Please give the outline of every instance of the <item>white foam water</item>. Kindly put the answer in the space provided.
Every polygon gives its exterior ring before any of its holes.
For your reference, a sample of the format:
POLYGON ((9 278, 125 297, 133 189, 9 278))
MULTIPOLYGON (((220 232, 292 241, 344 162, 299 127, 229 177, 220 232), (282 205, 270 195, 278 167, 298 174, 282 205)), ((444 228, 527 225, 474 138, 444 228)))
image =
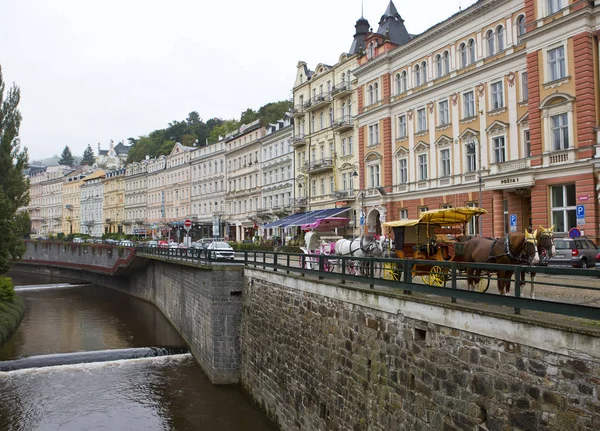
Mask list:
POLYGON ((49 289, 66 288, 70 288, 88 286, 91 284, 81 284, 59 283, 56 284, 32 285, 27 285, 15 286, 14 289, 16 291, 39 290, 49 289))

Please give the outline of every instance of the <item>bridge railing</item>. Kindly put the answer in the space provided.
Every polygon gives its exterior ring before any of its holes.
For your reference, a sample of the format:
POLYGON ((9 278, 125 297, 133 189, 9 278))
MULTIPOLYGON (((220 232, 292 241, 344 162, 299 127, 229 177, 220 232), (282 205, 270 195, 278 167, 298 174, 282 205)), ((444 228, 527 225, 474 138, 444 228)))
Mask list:
POLYGON ((519 265, 503 265, 488 263, 475 263, 388 258, 361 258, 349 256, 276 252, 253 250, 237 251, 233 260, 215 258, 209 250, 182 249, 140 248, 137 253, 172 260, 194 262, 201 264, 220 264, 227 263, 280 271, 348 283, 366 284, 371 288, 401 290, 406 294, 422 294, 446 298, 451 302, 473 302, 513 308, 516 315, 523 309, 569 316, 585 319, 600 320, 600 283, 597 277, 599 270, 519 265), (510 295, 499 295, 496 286, 497 282, 508 279, 498 275, 505 271, 513 272, 510 295), (480 281, 472 291, 468 289, 468 278, 480 281), (468 271, 481 271, 480 275, 468 275, 468 271), (539 299, 531 298, 534 288, 539 299), (535 273, 535 281, 531 281, 531 273, 535 273), (524 296, 528 290, 531 297, 524 296))

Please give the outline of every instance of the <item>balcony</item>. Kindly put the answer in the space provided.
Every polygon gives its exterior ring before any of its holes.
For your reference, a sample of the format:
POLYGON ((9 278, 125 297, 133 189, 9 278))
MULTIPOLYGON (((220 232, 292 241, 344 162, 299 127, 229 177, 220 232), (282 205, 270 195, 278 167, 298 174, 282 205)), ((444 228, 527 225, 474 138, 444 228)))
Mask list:
POLYGON ((336 85, 332 90, 332 92, 333 98, 337 98, 345 96, 351 94, 352 92, 351 84, 348 82, 343 82, 341 83, 336 85))
POLYGON ((306 138, 305 134, 301 133, 303 134, 298 134, 292 137, 291 140, 291 145, 294 147, 300 147, 306 144, 306 138))
POLYGON ((109 224, 112 222, 112 219, 110 218, 106 218, 105 221, 108 225, 109 224))
POLYGON ((292 109, 292 117, 295 118, 299 118, 305 115, 305 109, 304 104, 298 104, 300 105, 295 105, 292 109))
POLYGON ((354 190, 341 190, 343 191, 338 191, 334 193, 334 196, 336 200, 355 201, 356 199, 356 191, 354 190))
POLYGON ((353 117, 347 116, 335 120, 332 126, 333 130, 338 132, 341 133, 350 130, 354 127, 354 124, 353 117))
POLYGON ((308 112, 327 106, 331 103, 332 99, 330 94, 324 93, 317 95, 307 102, 305 102, 304 107, 308 112))
POLYGON ((294 199, 294 207, 297 208, 301 208, 306 207, 307 203, 307 198, 305 197, 303 198, 298 198, 294 199))
POLYGON ((328 171, 333 169, 333 161, 331 158, 327 158, 307 163, 305 163, 303 169, 304 172, 316 173, 328 171))

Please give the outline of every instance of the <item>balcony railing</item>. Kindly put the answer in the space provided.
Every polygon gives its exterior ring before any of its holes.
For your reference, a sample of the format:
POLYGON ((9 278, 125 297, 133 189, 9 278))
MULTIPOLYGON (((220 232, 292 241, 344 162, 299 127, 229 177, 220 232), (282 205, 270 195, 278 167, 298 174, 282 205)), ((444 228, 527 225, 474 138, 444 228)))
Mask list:
POLYGON ((335 198, 339 200, 353 201, 356 200, 356 191, 354 190, 342 190, 334 193, 335 198))
POLYGON ((294 199, 294 206, 297 207, 305 207, 307 203, 307 198, 305 197, 301 198, 298 198, 294 199))
POLYGON ((341 97, 351 93, 352 91, 351 84, 348 82, 344 82, 337 84, 332 90, 332 94, 334 98, 341 97))
POLYGON ((334 120, 333 127, 333 129, 339 132, 342 132, 346 130, 352 129, 354 125, 353 117, 349 116, 345 116, 347 117, 342 117, 338 119, 334 120))
POLYGON ((305 102, 304 107, 307 111, 311 111, 320 108, 329 104, 332 100, 331 95, 326 93, 322 93, 315 96, 309 101, 305 102))
POLYGON ((297 134, 291 138, 291 145, 295 147, 305 145, 306 143, 306 138, 305 134, 301 133, 299 134, 297 134))
POLYGON ((292 117, 295 118, 303 116, 305 113, 305 109, 304 104, 298 104, 300 105, 295 105, 292 109, 292 117))
POLYGON ((317 160, 309 163, 305 163, 303 167, 303 172, 312 172, 314 173, 333 169, 333 160, 330 158, 325 158, 323 159, 317 160))

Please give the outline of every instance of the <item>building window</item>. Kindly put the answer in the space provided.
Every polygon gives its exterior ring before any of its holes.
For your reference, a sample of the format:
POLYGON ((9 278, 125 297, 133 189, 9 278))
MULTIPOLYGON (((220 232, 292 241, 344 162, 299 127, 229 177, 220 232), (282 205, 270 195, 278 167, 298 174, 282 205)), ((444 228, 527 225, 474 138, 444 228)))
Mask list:
POLYGON ((571 228, 576 227, 576 189, 575 184, 567 184, 569 185, 551 186, 551 202, 552 224, 556 226, 555 232, 568 232, 571 228))
POLYGON ((496 82, 491 84, 491 100, 492 110, 500 109, 504 107, 503 92, 503 82, 496 82))
POLYGON ((402 115, 398 117, 398 137, 401 138, 407 136, 407 130, 406 115, 402 115))
POLYGON ((464 42, 460 44, 459 48, 460 66, 464 68, 465 67, 467 66, 468 62, 468 61, 466 45, 464 42))
POLYGON ((427 64, 424 60, 421 64, 421 72, 422 82, 424 85, 427 81, 427 64))
MULTIPOLYGON (((479 227, 478 225, 479 221, 479 217, 472 217, 470 221, 467 225, 467 235, 472 236, 473 236, 477 235, 479 231, 479 227)), ((475 208, 479 205, 476 203, 470 202, 465 205, 469 208, 475 208)))
POLYGON ((430 210, 428 206, 421 206, 423 207, 419 207, 419 212, 420 214, 430 210))
POLYGON ((398 217, 402 220, 407 220, 408 218, 408 209, 400 209, 400 217, 398 217))
POLYGON ((368 88, 369 105, 373 104, 374 102, 374 92, 373 85, 369 85, 368 88))
POLYGON ((321 111, 320 116, 320 130, 324 129, 325 125, 324 120, 324 113, 325 112, 321 111))
POLYGON ((506 160, 506 156, 505 139, 502 135, 501 137, 496 137, 492 139, 495 163, 504 163, 506 160))
POLYGON ((369 146, 378 145, 379 143, 379 124, 375 123, 375 124, 369 126, 369 146))
POLYGON ((450 55, 448 51, 444 51, 443 55, 444 73, 447 74, 450 72, 450 55))
POLYGON ((524 71, 521 75, 522 87, 522 101, 527 103, 528 99, 528 73, 524 71))
POLYGON ((491 56, 494 55, 495 51, 495 38, 494 31, 490 30, 486 33, 486 37, 487 56, 491 56))
POLYGON ((407 91, 407 72, 405 71, 403 71, 401 75, 401 85, 402 91, 407 91))
POLYGON ((420 108, 422 109, 417 110, 417 132, 422 132, 427 130, 427 126, 426 109, 424 108, 420 108))
POLYGON ((464 111, 463 118, 467 118, 474 117, 475 115, 475 106, 474 93, 475 92, 472 91, 464 93, 463 98, 463 107, 464 111))
POLYGON ((564 46, 562 46, 548 51, 548 61, 549 75, 550 81, 553 81, 567 77, 566 76, 566 70, 564 46))
POLYGON ((504 49, 504 29, 502 26, 498 26, 496 31, 497 37, 497 46, 498 52, 502 52, 504 49))
POLYGON ((373 84, 374 94, 374 101, 375 103, 379 101, 379 95, 378 84, 377 82, 373 84))
POLYGON ((380 168, 379 164, 374 164, 369 166, 369 184, 370 188, 380 187, 380 168))
POLYGON ((421 84, 421 78, 420 69, 420 65, 417 64, 414 69, 415 81, 416 86, 420 86, 421 84))
POLYGON ((437 77, 439 77, 443 76, 444 72, 443 69, 443 65, 442 56, 439 54, 437 54, 435 60, 437 77))
POLYGON ((474 39, 470 39, 468 44, 469 56, 469 60, 470 64, 476 63, 475 62, 476 58, 475 41, 474 39))
POLYGON ((403 158, 398 160, 399 172, 398 183, 401 184, 406 184, 408 181, 408 170, 407 159, 403 158))
POLYGON ((562 0, 546 0, 547 6, 547 14, 550 15, 558 12, 562 7, 562 0))
POLYGON ((475 172, 477 169, 477 167, 476 146, 474 144, 472 145, 466 145, 466 168, 467 172, 475 172))
POLYGON ((569 139, 568 120, 567 113, 551 116, 552 144, 552 148, 554 151, 561 150, 565 150, 569 148, 569 139))
POLYGON ((426 180, 428 177, 427 155, 428 154, 419 154, 418 157, 419 176, 419 180, 426 180))
POLYGON ((325 180, 323 177, 320 181, 321 191, 321 195, 325 195, 326 194, 325 191, 325 180))
POLYGON ((517 19, 517 35, 520 36, 524 35, 526 31, 526 27, 525 26, 526 22, 525 17, 524 15, 520 15, 517 19))
POLYGON ((347 153, 348 155, 352 155, 353 153, 353 137, 348 137, 347 140, 347 153))
POLYGON ((312 196, 316 196, 316 180, 312 180, 312 196))
POLYGON ((400 94, 402 91, 401 81, 401 77, 400 73, 398 73, 395 75, 396 93, 396 94, 400 94))
POLYGON ((443 177, 447 177, 451 175, 450 154, 450 150, 448 149, 444 149, 440 151, 441 161, 441 176, 443 177))
POLYGON ((531 157, 530 137, 530 132, 529 130, 525 130, 523 135, 524 139, 524 157, 531 157))
POLYGON ((446 100, 439 102, 438 106, 439 114, 439 125, 441 126, 449 124, 449 107, 448 102, 449 101, 446 100))

